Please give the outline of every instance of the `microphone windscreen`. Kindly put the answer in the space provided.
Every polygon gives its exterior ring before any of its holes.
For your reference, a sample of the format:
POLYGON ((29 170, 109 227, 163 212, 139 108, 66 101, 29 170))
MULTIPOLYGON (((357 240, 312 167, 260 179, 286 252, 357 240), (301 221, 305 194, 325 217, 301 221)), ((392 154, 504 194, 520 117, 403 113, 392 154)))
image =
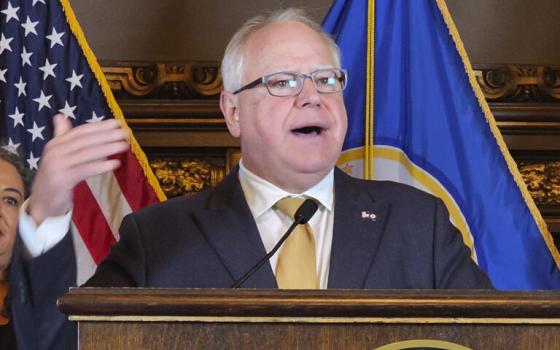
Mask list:
POLYGON ((300 223, 301 224, 306 224, 311 218, 314 215, 318 208, 318 204, 312 199, 307 198, 303 203, 302 203, 294 215, 294 219, 300 223))

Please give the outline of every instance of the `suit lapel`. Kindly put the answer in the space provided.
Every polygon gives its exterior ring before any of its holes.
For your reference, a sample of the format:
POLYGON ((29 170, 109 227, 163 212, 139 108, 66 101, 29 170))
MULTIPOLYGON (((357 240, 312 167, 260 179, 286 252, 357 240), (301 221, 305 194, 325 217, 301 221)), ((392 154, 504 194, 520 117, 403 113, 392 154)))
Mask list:
MULTIPOLYGON (((194 211, 192 215, 210 244, 219 256, 232 277, 232 284, 244 274, 260 259, 266 254, 265 249, 259 234, 258 229, 247 204, 237 177, 237 171, 233 171, 222 183, 218 185, 209 199, 208 208, 194 211)), ((247 288, 278 288, 270 264, 264 264, 254 275, 241 286, 247 288)))
POLYGON ((369 186, 363 186, 360 180, 353 179, 337 169, 335 173, 335 211, 328 288, 358 289, 363 288, 365 280, 375 257, 379 243, 381 239, 390 209, 388 204, 375 202, 372 194, 368 190, 369 186))

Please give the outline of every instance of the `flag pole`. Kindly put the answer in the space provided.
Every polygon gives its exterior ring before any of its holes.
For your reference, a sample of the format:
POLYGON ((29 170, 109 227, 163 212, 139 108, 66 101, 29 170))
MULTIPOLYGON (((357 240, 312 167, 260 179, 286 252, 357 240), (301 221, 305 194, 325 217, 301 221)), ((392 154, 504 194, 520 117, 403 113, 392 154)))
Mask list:
POLYGON ((131 150, 137 159, 140 166, 143 170, 148 182, 154 191, 159 200, 164 202, 167 198, 150 166, 147 158, 134 136, 125 119, 122 111, 116 101, 114 97, 98 62, 87 42, 68 0, 60 0, 61 5, 67 21, 82 50, 84 55, 106 98, 110 109, 114 117, 120 122, 124 129, 128 131, 131 150))
POLYGON ((374 131, 374 56, 375 24, 375 0, 368 0, 367 33, 367 56, 366 60, 367 64, 366 71, 366 105, 365 128, 365 141, 364 178, 372 180, 374 176, 373 159, 374 131))

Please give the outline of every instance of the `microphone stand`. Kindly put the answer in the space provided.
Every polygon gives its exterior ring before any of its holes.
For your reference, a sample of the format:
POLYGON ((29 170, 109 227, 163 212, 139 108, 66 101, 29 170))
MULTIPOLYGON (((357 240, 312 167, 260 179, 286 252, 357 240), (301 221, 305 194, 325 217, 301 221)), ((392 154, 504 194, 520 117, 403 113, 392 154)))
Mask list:
POLYGON ((310 199, 306 199, 304 203, 303 202, 294 215, 295 219, 293 223, 269 253, 268 253, 261 259, 246 273, 237 281, 233 284, 231 288, 238 288, 250 277, 266 262, 272 257, 295 228, 298 225, 307 223, 314 214, 318 208, 317 204, 314 200, 310 199))
POLYGON ((233 284, 231 288, 237 288, 241 285, 253 274, 265 263, 273 256, 280 247, 284 241, 288 238, 291 233, 301 222, 303 218, 298 218, 298 220, 295 220, 286 232, 281 238, 278 242, 269 253, 268 253, 260 260, 246 273, 234 284, 233 284))

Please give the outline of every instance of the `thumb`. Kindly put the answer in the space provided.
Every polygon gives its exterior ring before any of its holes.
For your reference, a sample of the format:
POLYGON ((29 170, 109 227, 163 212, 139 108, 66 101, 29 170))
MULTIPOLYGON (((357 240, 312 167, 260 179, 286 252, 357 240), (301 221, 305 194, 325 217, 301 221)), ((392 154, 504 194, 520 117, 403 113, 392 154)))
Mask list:
POLYGON ((70 120, 64 116, 65 115, 61 113, 56 115, 55 115, 53 119, 54 125, 54 135, 55 137, 63 134, 67 132, 71 129, 72 129, 72 125, 70 120))

